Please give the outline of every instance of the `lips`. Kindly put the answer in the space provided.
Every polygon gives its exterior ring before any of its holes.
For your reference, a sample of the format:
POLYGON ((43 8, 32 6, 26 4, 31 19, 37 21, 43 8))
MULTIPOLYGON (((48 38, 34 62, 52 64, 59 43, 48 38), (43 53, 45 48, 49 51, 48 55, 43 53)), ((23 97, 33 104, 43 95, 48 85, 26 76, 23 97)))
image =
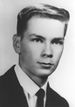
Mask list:
POLYGON ((54 64, 50 63, 40 62, 37 63, 40 64, 41 67, 46 69, 50 69, 54 64))
POLYGON ((52 65, 54 64, 42 62, 37 62, 40 64, 48 65, 52 65))

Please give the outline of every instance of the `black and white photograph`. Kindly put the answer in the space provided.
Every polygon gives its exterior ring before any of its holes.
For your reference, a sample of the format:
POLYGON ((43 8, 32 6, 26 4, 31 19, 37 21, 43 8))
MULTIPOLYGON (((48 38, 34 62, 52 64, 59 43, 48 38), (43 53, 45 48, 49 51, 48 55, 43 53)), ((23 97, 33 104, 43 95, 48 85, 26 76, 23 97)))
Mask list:
POLYGON ((75 80, 75 66, 74 68, 75 60, 75 29, 74 31, 75 25, 75 1, 73 0, 0 0, 0 107, 75 107, 75 84, 74 86, 75 80))

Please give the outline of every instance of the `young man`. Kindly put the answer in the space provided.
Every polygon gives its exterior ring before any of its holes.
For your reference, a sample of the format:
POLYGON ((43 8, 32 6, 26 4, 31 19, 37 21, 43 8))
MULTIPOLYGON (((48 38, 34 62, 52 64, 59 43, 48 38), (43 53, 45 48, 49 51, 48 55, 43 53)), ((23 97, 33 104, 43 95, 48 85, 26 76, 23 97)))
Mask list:
MULTIPOLYGON (((25 8, 18 14, 17 29, 17 35, 16 33, 13 37, 13 45, 16 52, 19 56, 19 63, 15 66, 14 66, 9 70, 1 77, 0 78, 0 107, 69 107, 69 106, 66 100, 63 98, 53 90, 50 88, 47 77, 52 74, 55 70, 58 64, 62 54, 64 46, 64 40, 66 33, 68 23, 69 19, 69 14, 67 10, 55 7, 50 5, 42 4, 40 5, 34 6, 30 6, 25 8), (42 90, 43 89, 44 90, 44 94, 43 98, 40 98, 37 94, 40 89, 42 90), (37 100, 41 99, 40 100, 40 101, 37 100)), ((40 94, 41 96, 42 91, 41 90, 40 94)))

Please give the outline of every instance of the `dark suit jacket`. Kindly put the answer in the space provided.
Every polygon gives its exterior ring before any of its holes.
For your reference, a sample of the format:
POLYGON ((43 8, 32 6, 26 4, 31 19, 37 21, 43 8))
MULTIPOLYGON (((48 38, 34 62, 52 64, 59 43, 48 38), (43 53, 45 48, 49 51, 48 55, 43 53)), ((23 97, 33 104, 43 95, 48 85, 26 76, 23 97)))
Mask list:
MULTIPOLYGON (((14 70, 14 66, 8 70, 4 75, 0 77, 0 107, 28 107, 27 101, 24 93, 22 88, 19 83, 14 70)), ((67 101, 59 95, 53 90, 49 87, 49 86, 48 84, 47 91, 47 100, 46 107, 69 107, 67 101)))

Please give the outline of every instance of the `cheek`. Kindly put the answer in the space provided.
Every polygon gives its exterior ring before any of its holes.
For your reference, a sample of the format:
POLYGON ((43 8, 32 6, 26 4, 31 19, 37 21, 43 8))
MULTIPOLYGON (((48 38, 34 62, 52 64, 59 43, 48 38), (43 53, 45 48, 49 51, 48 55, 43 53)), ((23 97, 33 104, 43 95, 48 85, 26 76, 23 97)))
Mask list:
POLYGON ((24 63, 29 63, 30 60, 31 62, 31 52, 27 44, 26 43, 22 43, 21 46, 20 53, 21 59, 23 62, 24 63))
POLYGON ((39 48, 38 48, 34 45, 27 44, 23 44, 21 48, 21 52, 22 60, 24 60, 24 62, 30 64, 31 63, 35 63, 38 59, 40 55, 40 51, 39 48))
POLYGON ((62 46, 58 46, 60 47, 54 48, 54 59, 55 61, 59 61, 59 60, 61 56, 63 51, 63 47, 62 46))
POLYGON ((42 46, 40 45, 41 46, 34 44, 35 45, 31 45, 33 44, 29 45, 30 51, 34 60, 35 58, 36 60, 39 59, 42 52, 42 46))

